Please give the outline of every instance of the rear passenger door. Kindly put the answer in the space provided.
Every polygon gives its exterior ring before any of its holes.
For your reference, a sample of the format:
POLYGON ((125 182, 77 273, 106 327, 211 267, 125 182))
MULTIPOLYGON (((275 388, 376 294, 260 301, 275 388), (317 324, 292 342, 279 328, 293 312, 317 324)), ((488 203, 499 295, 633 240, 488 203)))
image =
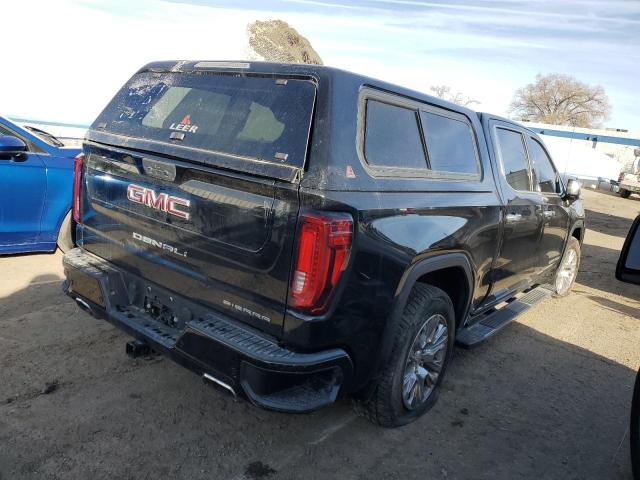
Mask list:
POLYGON ((543 275, 552 274, 562 256, 564 245, 568 231, 569 215, 562 198, 562 185, 558 174, 549 155, 541 142, 529 134, 527 137, 530 160, 532 168, 532 179, 534 188, 542 196, 542 207, 541 211, 543 223, 543 228, 539 251, 540 273, 543 275))
POLYGON ((493 120, 489 123, 495 150, 497 154, 498 178, 504 202, 503 219, 503 231, 500 250, 494 265, 492 295, 497 298, 531 284, 539 272, 539 246, 543 231, 542 197, 533 187, 526 143, 527 139, 523 130, 512 124, 493 120))
MULTIPOLYGON (((361 229, 375 238, 377 253, 381 259, 380 269, 389 285, 398 286, 392 278, 398 278, 413 262, 427 257, 450 252, 465 252, 474 268, 472 308, 477 308, 484 300, 490 287, 492 267, 500 235, 502 202, 496 189, 486 144, 479 142, 475 132, 483 132, 479 117, 462 108, 457 111, 433 104, 417 101, 365 87, 360 96, 358 151, 361 163, 369 176, 375 179, 376 197, 366 196, 376 206, 362 213, 361 229)), ((372 184, 363 174, 360 189, 369 192, 372 184)), ((356 182, 360 178, 356 167, 356 182)))

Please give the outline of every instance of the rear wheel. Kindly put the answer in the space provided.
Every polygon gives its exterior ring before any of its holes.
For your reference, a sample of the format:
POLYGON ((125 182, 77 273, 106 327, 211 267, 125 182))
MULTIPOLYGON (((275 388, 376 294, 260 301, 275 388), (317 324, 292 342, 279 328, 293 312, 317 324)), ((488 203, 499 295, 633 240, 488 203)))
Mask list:
POLYGON ((580 261, 580 242, 574 237, 570 237, 567 244, 563 257, 556 273, 555 283, 556 295, 560 297, 568 295, 576 279, 580 261))
POLYGON ((626 198, 630 197, 631 193, 631 191, 621 188, 620 188, 618 193, 622 198, 626 198))
POLYGON ((453 352, 455 329, 455 320, 452 302, 445 292, 431 285, 418 284, 413 289, 402 316, 395 329, 391 355, 378 378, 368 391, 368 395, 364 399, 356 400, 356 410, 374 423, 386 427, 395 427, 409 423, 421 416, 432 407, 436 400, 440 385, 453 352))
POLYGON ((64 253, 74 248, 73 238, 72 231, 72 224, 73 224, 71 215, 73 214, 69 211, 65 217, 62 223, 58 236, 57 240, 57 244, 61 251, 64 253))

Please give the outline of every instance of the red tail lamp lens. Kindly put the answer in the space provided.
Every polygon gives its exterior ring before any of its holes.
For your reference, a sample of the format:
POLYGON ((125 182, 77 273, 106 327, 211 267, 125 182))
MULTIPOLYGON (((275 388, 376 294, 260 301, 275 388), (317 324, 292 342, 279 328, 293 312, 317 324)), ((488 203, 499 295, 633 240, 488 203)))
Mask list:
POLYGON ((298 241, 297 256, 290 289, 290 306, 314 313, 322 311, 331 292, 337 283, 348 262, 353 233, 353 219, 349 214, 329 212, 325 213, 313 212, 304 212, 299 216, 298 241))
POLYGON ((82 170, 84 155, 82 152, 75 157, 74 162, 73 192, 72 201, 72 214, 75 221, 79 223, 81 218, 80 205, 81 188, 82 176, 82 170))

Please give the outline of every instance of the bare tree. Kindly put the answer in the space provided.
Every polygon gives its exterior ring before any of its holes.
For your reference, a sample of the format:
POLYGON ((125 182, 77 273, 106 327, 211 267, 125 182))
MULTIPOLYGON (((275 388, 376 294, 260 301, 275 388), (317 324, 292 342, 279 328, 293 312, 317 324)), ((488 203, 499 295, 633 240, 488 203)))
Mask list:
POLYGON ((538 74, 534 82, 516 90, 508 112, 524 120, 553 124, 592 128, 600 125, 609 118, 610 110, 609 100, 603 88, 598 85, 594 86, 586 84, 569 75, 557 74, 542 75, 538 74))
POLYGON ((474 104, 479 104, 479 101, 465 95, 460 92, 456 92, 454 95, 451 91, 451 87, 444 85, 437 85, 430 88, 431 92, 437 97, 456 104, 458 105, 467 106, 474 104))
POLYGON ((308 40, 285 22, 281 20, 270 20, 266 21, 255 21, 247 26, 248 39, 250 52, 248 56, 262 60, 288 63, 301 63, 322 65, 323 63, 319 55, 313 48, 308 40))

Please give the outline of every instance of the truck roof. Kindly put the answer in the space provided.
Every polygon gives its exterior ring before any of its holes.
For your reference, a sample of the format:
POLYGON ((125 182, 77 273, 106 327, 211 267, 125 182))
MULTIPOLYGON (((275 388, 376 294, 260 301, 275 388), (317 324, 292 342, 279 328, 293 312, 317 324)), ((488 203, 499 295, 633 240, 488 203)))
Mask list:
POLYGON ((221 71, 241 73, 245 72, 249 73, 280 74, 294 76, 310 76, 323 83, 340 78, 349 80, 374 87, 421 101, 432 103, 447 108, 464 113, 469 116, 478 114, 473 110, 424 93, 371 77, 334 67, 308 64, 298 64, 242 60, 238 61, 218 60, 174 60, 152 62, 141 68, 138 73, 151 71, 166 72, 205 71, 221 71))
POLYGON ((515 120, 511 119, 498 115, 487 112, 478 112, 478 116, 481 118, 484 116, 507 123, 509 123, 519 127, 525 130, 538 138, 538 134, 533 130, 527 126, 515 120))

